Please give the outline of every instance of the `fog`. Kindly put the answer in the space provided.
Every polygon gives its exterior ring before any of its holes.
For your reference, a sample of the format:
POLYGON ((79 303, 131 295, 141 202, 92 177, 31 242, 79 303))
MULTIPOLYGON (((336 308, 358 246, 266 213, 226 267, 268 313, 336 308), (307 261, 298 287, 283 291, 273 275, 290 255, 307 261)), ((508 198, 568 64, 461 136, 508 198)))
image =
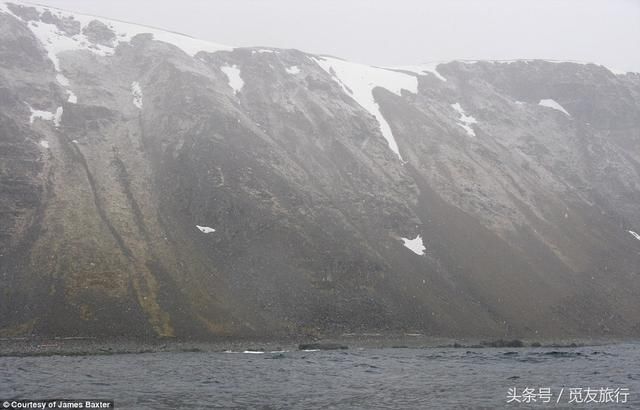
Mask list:
POLYGON ((22 0, 0 1, 0 408, 186 409, 195 408, 503 408, 509 406, 579 408, 640 408, 640 74, 611 74, 640 70, 640 0, 46 0, 37 10, 22 0), (453 60, 532 60, 513 64, 449 62, 453 60))
POLYGON ((390 66, 456 59, 502 59, 533 58, 573 60, 599 63, 617 71, 640 71, 640 1, 634 0, 449 0, 445 1, 401 0, 335 0, 313 1, 285 0, 221 0, 211 1, 195 0, 169 1, 143 0, 113 0, 108 2, 80 0, 40 0, 46 5, 169 29, 212 41, 235 46, 268 46, 299 49, 310 52, 333 55, 368 64, 390 66))

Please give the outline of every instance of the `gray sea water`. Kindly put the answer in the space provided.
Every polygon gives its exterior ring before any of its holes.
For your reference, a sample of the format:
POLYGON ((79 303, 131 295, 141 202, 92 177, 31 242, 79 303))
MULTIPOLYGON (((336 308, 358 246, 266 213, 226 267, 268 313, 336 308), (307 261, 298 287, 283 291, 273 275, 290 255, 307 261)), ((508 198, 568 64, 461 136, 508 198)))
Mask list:
POLYGON ((490 408, 517 407, 542 408, 640 408, 640 344, 616 344, 612 345, 572 348, 535 348, 513 349, 506 348, 462 349, 433 348, 423 349, 351 349, 344 351, 289 352, 256 354, 242 353, 158 353, 71 357, 0 357, 0 398, 33 399, 113 399, 117 408, 136 409, 284 408, 303 409, 373 409, 490 408))

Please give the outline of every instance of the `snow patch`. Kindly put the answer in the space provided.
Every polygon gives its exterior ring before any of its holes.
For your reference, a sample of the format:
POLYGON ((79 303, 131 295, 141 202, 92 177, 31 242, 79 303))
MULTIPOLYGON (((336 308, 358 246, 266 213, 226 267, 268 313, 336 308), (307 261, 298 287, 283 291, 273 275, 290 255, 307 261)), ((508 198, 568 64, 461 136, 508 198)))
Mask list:
POLYGON ((475 132, 471 126, 472 124, 476 124, 477 120, 472 116, 467 115, 466 113, 459 103, 455 103, 450 106, 460 115, 459 121, 457 124, 465 130, 469 136, 474 137, 476 136, 475 132))
POLYGON ((424 252, 426 249, 423 244, 423 240, 419 234, 415 239, 401 238, 403 242, 404 246, 416 254, 421 256, 424 255, 424 252))
POLYGON ((69 87, 70 85, 70 81, 63 75, 59 73, 57 74, 56 75, 56 79, 58 82, 60 84, 65 87, 69 87))
POLYGON ((99 55, 106 55, 112 53, 112 50, 100 45, 90 48, 89 45, 91 44, 85 36, 81 34, 71 36, 59 31, 57 27, 53 24, 49 24, 38 21, 38 22, 30 21, 28 26, 41 43, 45 49, 49 58, 52 62, 56 71, 61 72, 58 56, 61 52, 72 50, 85 50, 90 51, 99 55))
POLYGON ((138 109, 142 109, 143 107, 143 93, 140 85, 138 82, 134 81, 131 85, 131 91, 133 98, 133 103, 138 109))
POLYGON ((392 133, 390 126, 381 113, 380 108, 373 95, 373 88, 382 87, 400 96, 403 89, 417 94, 418 82, 415 76, 387 69, 368 66, 328 57, 311 58, 332 77, 343 89, 351 97, 378 120, 381 132, 388 144, 390 149, 403 161, 399 151, 397 143, 392 133))
POLYGON ((257 50, 252 50, 252 54, 259 53, 278 53, 274 50, 268 49, 259 49, 257 50))
POLYGON ((213 233, 217 230, 214 229, 209 227, 196 225, 196 226, 201 232, 206 234, 213 233))
POLYGON ((31 112, 30 119, 30 124, 34 123, 35 119, 41 119, 45 121, 52 121, 56 127, 59 127, 63 113, 63 107, 58 107, 55 113, 41 110, 36 110, 27 104, 31 112))
POLYGON ((77 104, 78 99, 74 92, 70 90, 66 90, 68 94, 68 102, 73 104, 77 104))
POLYGON ((63 113, 63 107, 61 106, 59 107, 58 107, 55 113, 53 120, 55 127, 59 127, 60 125, 63 113))
POLYGON ((45 140, 41 140, 39 143, 39 145, 47 149, 50 147, 49 142, 45 140))
POLYGON ((300 70, 298 66, 292 66, 285 69, 287 73, 292 75, 296 75, 300 73, 300 70))
POLYGON ((30 120, 30 124, 34 123, 35 119, 41 119, 45 121, 52 121, 54 118, 55 114, 47 111, 37 110, 36 110, 29 106, 31 113, 30 120))
POLYGON ((236 65, 230 66, 222 66, 221 69, 227 77, 229 86, 234 90, 235 94, 238 94, 242 89, 244 85, 244 81, 242 79, 240 69, 236 65))
POLYGON ((552 99, 543 99, 539 101, 538 105, 554 109, 563 113, 568 116, 570 116, 570 115, 559 103, 552 99))
POLYGON ((63 74, 59 73, 56 74, 56 79, 59 84, 66 88, 65 91, 67 92, 68 96, 68 102, 74 104, 78 103, 77 102, 77 97, 73 91, 68 88, 70 86, 70 82, 68 78, 66 78, 63 74))
POLYGON ((628 232, 638 240, 640 240, 640 234, 637 233, 633 231, 629 230, 628 232))
POLYGON ((442 63, 438 62, 433 62, 431 63, 426 63, 418 65, 413 65, 393 67, 389 67, 389 69, 400 70, 407 71, 415 73, 419 75, 423 75, 426 73, 430 73, 432 74, 442 81, 446 82, 448 80, 440 74, 437 70, 437 66, 442 63))

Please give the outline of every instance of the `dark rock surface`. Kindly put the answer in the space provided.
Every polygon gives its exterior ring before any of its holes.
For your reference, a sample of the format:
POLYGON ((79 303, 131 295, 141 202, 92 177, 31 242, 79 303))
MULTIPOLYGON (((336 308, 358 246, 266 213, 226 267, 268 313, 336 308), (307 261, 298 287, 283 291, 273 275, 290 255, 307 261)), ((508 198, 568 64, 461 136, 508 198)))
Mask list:
POLYGON ((85 34, 89 40, 93 43, 99 44, 107 46, 111 46, 116 38, 115 33, 104 23, 98 20, 92 20, 83 30, 83 34, 85 34))
POLYGON ((355 84, 346 84, 320 64, 337 62, 294 50, 232 49, 192 51, 193 38, 169 42, 154 30, 121 35, 116 22, 71 15, 39 7, 3 6, 0 13, 0 332, 5 335, 180 337, 299 335, 311 337, 349 332, 402 332, 446 336, 505 337, 637 336, 640 332, 640 242, 629 231, 640 232, 640 74, 615 75, 600 65, 537 61, 450 63, 437 66, 445 82, 431 73, 397 72, 403 82, 415 81, 416 89, 397 92, 381 85, 370 91, 396 142, 403 161, 390 149, 377 117, 360 103, 355 84), (76 46, 50 55, 42 31, 54 38, 78 38, 76 46), (411 252, 402 242, 420 235, 425 247, 424 256, 411 252), (456 102, 476 121, 467 123, 476 136, 465 131, 456 102), (540 100, 556 100, 569 114, 538 104, 540 100), (207 234, 195 225, 216 229, 207 234), (232 76, 237 68, 242 86, 232 76))
POLYGON ((299 350, 344 350, 348 349, 348 346, 340 344, 334 343, 306 343, 304 344, 300 344, 298 347, 299 350))

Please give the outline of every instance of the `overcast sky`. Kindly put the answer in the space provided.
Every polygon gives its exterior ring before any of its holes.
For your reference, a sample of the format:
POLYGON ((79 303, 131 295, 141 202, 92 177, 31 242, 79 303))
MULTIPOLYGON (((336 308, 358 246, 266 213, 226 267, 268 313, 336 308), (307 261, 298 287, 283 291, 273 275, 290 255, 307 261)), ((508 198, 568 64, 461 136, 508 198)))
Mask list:
POLYGON ((368 64, 387 66, 416 64, 424 62, 457 59, 495 59, 540 58, 596 62, 621 71, 640 71, 640 0, 170 0, 35 0, 40 3, 75 11, 160 27, 231 46, 269 46, 299 49, 310 52, 333 55, 368 64))

